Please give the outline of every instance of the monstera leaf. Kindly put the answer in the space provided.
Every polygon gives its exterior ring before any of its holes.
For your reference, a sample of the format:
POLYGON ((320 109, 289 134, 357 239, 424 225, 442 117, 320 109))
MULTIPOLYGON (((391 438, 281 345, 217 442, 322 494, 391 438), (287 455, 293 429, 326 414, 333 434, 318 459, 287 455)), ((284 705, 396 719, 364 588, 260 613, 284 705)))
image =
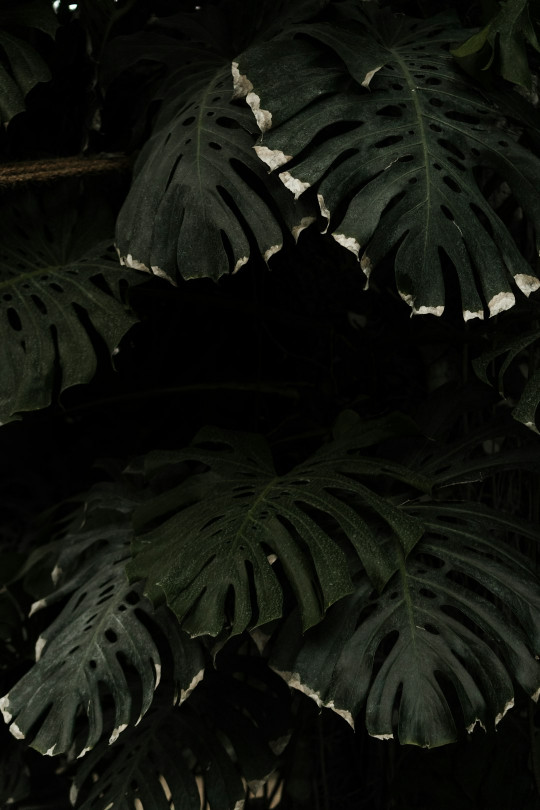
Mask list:
POLYGON ((298 618, 292 617, 278 638, 271 664, 293 686, 343 716, 351 725, 363 706, 368 733, 385 740, 396 735, 399 741, 432 748, 457 739, 456 723, 463 723, 470 733, 477 723, 488 729, 499 721, 514 703, 513 679, 536 701, 540 692, 540 667, 537 660, 540 647, 540 581, 531 571, 530 561, 500 539, 509 530, 534 539, 536 530, 479 504, 426 503, 411 506, 411 514, 423 519, 428 532, 381 594, 377 596, 364 572, 357 576, 355 593, 331 608, 321 624, 302 636, 298 618))
MULTIPOLYGON (((122 263, 173 280, 179 275, 185 279, 207 277, 216 279, 231 270, 235 272, 248 261, 253 243, 266 261, 283 246, 285 226, 296 236, 316 218, 285 193, 277 178, 268 179, 266 170, 253 151, 257 128, 245 105, 233 102, 228 58, 223 55, 222 10, 211 7, 205 11, 206 27, 199 20, 200 15, 176 15, 150 32, 150 54, 145 40, 145 57, 163 61, 167 65, 169 79, 158 93, 163 100, 151 137, 142 149, 135 167, 134 180, 118 220, 116 240, 122 263), (189 41, 167 38, 163 33, 168 25, 171 34, 178 28, 189 41)), ((239 3, 228 3, 228 7, 239 16, 239 3)), ((228 22, 234 32, 234 20, 228 22)))
POLYGON ((361 560, 376 587, 381 587, 398 568, 394 547, 380 543, 368 520, 374 515, 391 530, 404 554, 411 550, 424 532, 421 522, 407 515, 390 498, 379 495, 377 482, 424 489, 430 486, 425 478, 398 464, 359 455, 373 435, 368 424, 365 437, 361 426, 334 441, 286 474, 277 475, 267 442, 255 435, 205 429, 198 434, 192 447, 174 454, 149 458, 149 473, 182 461, 204 464, 209 471, 189 477, 176 487, 169 483, 165 491, 141 506, 135 515, 136 535, 133 546, 133 560, 127 568, 131 580, 146 579, 145 591, 156 604, 165 600, 191 635, 218 635, 222 630, 234 635, 249 627, 262 625, 282 616, 284 595, 281 577, 287 579, 300 607, 304 628, 318 623, 328 606, 353 590, 344 545, 361 560))
POLYGON ((536 413, 540 399, 540 371, 538 363, 540 344, 540 332, 538 325, 537 312, 525 314, 532 328, 523 329, 524 315, 509 322, 503 322, 494 337, 495 346, 473 361, 473 366, 480 379, 489 384, 494 381, 501 395, 511 400, 518 399, 512 411, 513 417, 535 432, 539 432, 536 423, 536 413), (497 370, 493 381, 493 369, 497 370))
POLYGON ((280 38, 251 49, 236 59, 232 67, 237 93, 245 95, 263 134, 255 151, 297 198, 313 185, 317 188, 320 209, 335 240, 356 255, 368 280, 371 272, 386 254, 394 255, 398 291, 415 313, 442 314, 445 304, 445 277, 452 263, 458 276, 464 320, 494 315, 516 303, 510 279, 527 295, 540 288, 540 282, 518 249, 512 237, 486 199, 475 173, 480 166, 493 170, 506 181, 535 228, 538 251, 540 217, 540 160, 519 142, 513 127, 455 66, 448 48, 457 37, 451 19, 438 18, 422 21, 372 10, 370 2, 357 6, 347 5, 348 22, 299 26, 302 39, 280 38))
MULTIPOLYGON (((120 268, 109 242, 104 242, 102 224, 107 218, 104 211, 76 191, 64 187, 40 198, 29 195, 19 197, 3 208, 4 237, 0 246, 0 301, 2 312, 0 363, 3 371, 0 389, 0 420, 7 423, 19 413, 46 407, 57 393, 69 387, 90 381, 95 372, 97 361, 91 331, 95 330, 111 354, 123 336, 136 320, 122 301, 121 285, 126 283, 126 272, 120 268)), ((145 277, 132 271, 127 277, 132 285, 141 282, 145 277)))
MULTIPOLYGON (((0 709, 14 736, 20 739, 30 736, 30 744, 40 752, 50 755, 63 753, 74 747, 81 756, 94 746, 106 732, 111 744, 129 724, 137 722, 151 706, 155 690, 160 682, 161 658, 155 638, 156 629, 165 635, 174 661, 174 674, 180 701, 184 700, 202 677, 204 666, 201 647, 182 633, 174 616, 166 610, 155 613, 137 588, 128 584, 124 571, 131 535, 130 513, 134 503, 129 498, 117 512, 96 510, 100 518, 67 533, 62 543, 68 547, 73 544, 78 553, 70 558, 60 555, 60 563, 71 562, 64 574, 59 564, 53 570, 53 580, 63 586, 63 594, 73 590, 71 598, 52 624, 41 634, 36 645, 36 663, 0 702, 0 709), (114 706, 112 727, 108 729, 104 713, 111 700, 114 706), (138 677, 129 675, 133 669, 138 677)), ((55 601, 44 599, 34 606, 34 610, 55 601)))
POLYGON ((37 83, 48 81, 51 77, 48 66, 33 46, 24 37, 25 29, 38 29, 54 37, 57 24, 52 5, 45 0, 25 0, 16 4, 12 4, 0 10, 0 48, 3 53, 3 59, 0 65, 0 121, 6 126, 15 115, 25 110, 24 98, 37 83))
POLYGON ((208 803, 203 806, 217 810, 238 810, 243 806, 247 787, 254 789, 275 769, 278 740, 287 734, 288 696, 276 683, 277 677, 266 669, 260 672, 258 685, 222 672, 208 674, 208 683, 203 683, 186 704, 176 710, 167 705, 151 710, 137 728, 129 729, 111 749, 102 744, 92 752, 77 773, 71 793, 72 802, 81 810, 104 810, 111 807, 120 810, 142 807, 146 810, 165 810, 173 805, 184 810, 201 810, 201 790, 208 803), (264 687, 269 681, 272 691, 264 687))

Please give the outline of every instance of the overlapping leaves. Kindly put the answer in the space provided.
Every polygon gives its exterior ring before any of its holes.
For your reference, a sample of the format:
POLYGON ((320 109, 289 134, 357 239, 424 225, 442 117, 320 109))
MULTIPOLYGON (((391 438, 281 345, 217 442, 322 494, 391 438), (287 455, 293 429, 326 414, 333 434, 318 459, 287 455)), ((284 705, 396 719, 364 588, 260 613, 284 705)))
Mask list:
POLYGON ((486 70, 493 65, 504 78, 527 89, 531 89, 531 73, 526 46, 531 45, 536 51, 540 51, 536 30, 540 8, 537 0, 506 0, 498 4, 497 10, 485 26, 452 51, 453 55, 459 60, 474 57, 480 70, 486 70))
POLYGON ((312 221, 290 197, 275 178, 270 179, 252 149, 256 136, 256 126, 246 106, 232 101, 232 84, 228 58, 222 50, 227 47, 226 25, 234 35, 235 20, 243 26, 246 9, 237 3, 228 3, 233 19, 225 20, 219 9, 209 8, 201 15, 176 15, 152 31, 144 53, 146 58, 162 59, 168 65, 168 79, 156 92, 162 102, 152 135, 141 151, 136 165, 133 183, 117 223, 117 243, 122 263, 172 279, 202 277, 218 278, 229 271, 236 271, 248 261, 254 243, 266 261, 283 246, 285 225, 296 236, 312 221), (167 36, 167 26, 172 34, 182 32, 187 41, 167 36))
POLYGON ((72 802, 82 810, 105 810, 111 806, 120 810, 131 810, 137 800, 145 810, 166 810, 173 804, 186 810, 200 810, 202 792, 208 807, 217 810, 233 810, 242 806, 248 788, 254 788, 268 776, 276 764, 276 742, 287 734, 288 694, 279 685, 277 677, 259 667, 254 682, 245 671, 240 680, 232 673, 212 672, 188 702, 179 708, 162 707, 151 710, 139 726, 126 732, 110 750, 102 744, 92 752, 79 770, 71 794, 72 802))
POLYGON ((329 605, 353 590, 344 545, 361 561, 375 585, 381 588, 399 567, 394 546, 380 543, 367 518, 374 512, 397 539, 397 546, 407 555, 422 535, 423 525, 378 491, 378 484, 416 489, 429 487, 426 479, 401 465, 361 455, 363 449, 377 441, 383 431, 377 419, 374 426, 359 424, 287 473, 277 475, 268 445, 260 436, 209 429, 201 430, 191 447, 181 452, 148 458, 148 472, 155 475, 169 466, 190 461, 208 469, 174 486, 170 482, 162 493, 141 506, 135 516, 137 534, 133 547, 134 558, 127 568, 131 580, 146 579, 145 591, 156 604, 165 600, 191 635, 217 635, 224 631, 233 635, 282 617, 285 590, 291 590, 301 612, 304 628, 319 622, 329 605))
POLYGON ((107 212, 99 198, 92 201, 79 195, 77 189, 65 186, 41 197, 28 194, 9 201, 2 211, 4 235, 0 249, 0 307, 2 312, 0 362, 2 373, 0 388, 0 422, 9 421, 19 413, 46 407, 57 394, 69 387, 90 381, 95 373, 97 362, 93 331, 103 340, 111 354, 136 319, 123 302, 122 283, 138 284, 145 276, 132 272, 128 274, 120 268, 109 242, 104 242, 103 224, 108 221, 107 212))
POLYGON ((418 503, 410 512, 424 521, 428 533, 379 596, 363 572, 357 576, 355 593, 332 608, 321 624, 302 636, 298 620, 291 617, 278 639, 272 664, 291 685, 304 691, 320 705, 329 706, 352 723, 363 707, 368 733, 384 739, 396 736, 401 742, 431 747, 457 740, 457 727, 463 722, 470 732, 478 722, 486 729, 497 723, 514 703, 514 680, 536 700, 540 689, 538 655, 540 648, 540 582, 530 570, 530 561, 500 539, 510 529, 535 538, 534 530, 487 507, 460 503, 418 503))
POLYGON ((479 167, 489 167, 506 181, 536 229, 537 249, 540 220, 540 162, 534 154, 518 143, 518 135, 502 116, 457 68, 448 49, 458 34, 451 19, 436 18, 422 22, 372 10, 366 3, 347 7, 347 22, 301 26, 302 39, 280 38, 243 53, 232 66, 239 93, 244 92, 264 135, 256 148, 260 157, 298 198, 308 187, 317 186, 320 208, 336 240, 359 258, 366 278, 386 254, 395 252, 395 268, 398 291, 416 313, 442 314, 445 304, 445 277, 451 263, 457 272, 465 320, 509 309, 515 302, 510 279, 527 295, 539 288, 540 282, 518 249, 509 231, 485 199, 475 173, 479 167))
POLYGON ((56 586, 49 597, 39 601, 33 609, 42 608, 71 593, 70 599, 51 625, 42 633, 36 644, 36 663, 0 701, 0 707, 13 735, 20 739, 28 737, 31 745, 42 753, 52 755, 66 752, 73 747, 81 756, 106 734, 111 744, 125 728, 141 719, 150 707, 160 679, 161 657, 151 622, 165 633, 174 664, 174 676, 181 701, 202 677, 204 666, 201 648, 181 632, 175 618, 166 609, 155 614, 149 602, 142 597, 140 589, 129 584, 124 571, 131 535, 130 517, 134 502, 131 496, 96 489, 61 540, 61 549, 51 576, 56 586), (105 715, 110 703, 113 707, 112 719, 105 715))

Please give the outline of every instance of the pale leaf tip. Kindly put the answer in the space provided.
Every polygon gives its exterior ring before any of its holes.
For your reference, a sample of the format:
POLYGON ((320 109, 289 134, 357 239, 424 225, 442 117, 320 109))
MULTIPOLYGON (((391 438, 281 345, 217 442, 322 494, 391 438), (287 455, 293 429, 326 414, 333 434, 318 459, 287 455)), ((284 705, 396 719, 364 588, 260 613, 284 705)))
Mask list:
POLYGON ((260 97, 252 91, 246 95, 246 101, 250 107, 256 120, 256 122, 261 132, 264 133, 272 127, 272 114, 267 110, 261 108, 260 103, 260 97))
POLYGON ((509 309, 515 305, 515 296, 510 292, 500 292, 491 298, 491 299, 488 303, 488 308, 490 313, 490 317, 493 317, 501 312, 509 309))
POLYGON ((530 275, 526 274, 518 274, 514 276, 514 280, 519 289, 528 297, 531 294, 540 288, 540 280, 535 276, 530 275))
POLYGON ((46 639, 40 636, 37 640, 35 646, 35 659, 37 663, 40 660, 43 650, 46 644, 46 639))
POLYGON ((327 232, 329 227, 331 214, 330 211, 326 205, 324 198, 322 194, 318 193, 317 198, 319 205, 321 214, 327 221, 326 227, 324 228, 323 233, 327 232))
POLYGON ((182 689, 180 693, 179 705, 183 703, 189 696, 194 690, 199 683, 203 680, 205 672, 204 668, 197 672, 186 689, 182 689))
POLYGON ((40 610, 47 606, 47 600, 45 599, 40 599, 33 603, 32 604, 29 613, 29 617, 30 617, 40 610))
POLYGON ((266 250, 263 255, 264 260, 268 263, 268 262, 271 257, 282 249, 282 244, 275 244, 277 245, 273 245, 266 250))
POLYGON ((9 729, 12 735, 17 739, 24 739, 25 735, 21 730, 16 723, 12 723, 9 729))
POLYGON ((308 182, 303 182, 297 178, 293 177, 289 171, 279 173, 279 177, 282 182, 294 195, 295 200, 309 188, 311 184, 308 182))
POLYGON ((333 232, 332 236, 336 242, 354 254, 358 261, 359 255, 359 251, 361 246, 359 242, 354 237, 346 236, 345 234, 333 232))
POLYGON ((239 62, 233 61, 231 66, 231 70, 233 79, 233 98, 236 99, 246 97, 249 92, 253 89, 253 86, 245 74, 240 74, 239 67, 239 62))
POLYGON ((430 314, 439 317, 443 315, 444 309, 444 305, 430 306, 422 305, 417 308, 413 305, 412 311, 412 315, 428 315, 430 314))
POLYGON ((12 718, 12 714, 6 710, 9 708, 9 693, 0 699, 0 711, 2 714, 5 723, 8 724, 10 723, 12 718))
POLYGON ((123 731, 127 728, 127 724, 120 724, 119 726, 114 729, 109 739, 109 745, 111 745, 115 742, 123 731))
POLYGON ((505 715, 514 705, 514 699, 512 696, 506 703, 501 712, 496 715, 495 720, 495 726, 502 720, 505 715))
POLYGON ((361 86, 368 88, 371 81, 373 77, 383 66, 384 65, 380 65, 375 68, 367 72, 364 79, 361 83, 361 86))
POLYGON ((237 260, 233 270, 233 274, 236 274, 240 269, 243 266, 248 262, 249 258, 250 257, 244 256, 237 260))
POLYGON ((303 217, 298 225, 293 226, 291 230, 293 238, 294 238, 296 243, 298 239, 302 231, 309 227, 315 220, 316 218, 312 216, 306 216, 308 217, 303 217))
POLYGON ((268 166, 271 171, 280 167, 292 159, 292 155, 285 155, 281 150, 273 150, 265 146, 256 145, 254 148, 259 158, 268 166))
POLYGON ((463 310, 463 318, 465 322, 477 318, 483 321, 484 317, 484 313, 483 310, 472 311, 470 310, 463 310))

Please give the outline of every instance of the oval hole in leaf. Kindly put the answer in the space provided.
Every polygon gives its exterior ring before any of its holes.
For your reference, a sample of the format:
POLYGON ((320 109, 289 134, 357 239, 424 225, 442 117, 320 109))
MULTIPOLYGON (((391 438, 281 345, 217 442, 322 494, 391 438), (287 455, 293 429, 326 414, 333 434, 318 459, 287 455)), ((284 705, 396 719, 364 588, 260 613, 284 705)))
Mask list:
POLYGON ((41 314, 46 315, 47 313, 47 309, 43 301, 36 295, 31 295, 31 298, 36 307, 41 314))
POLYGON ((466 123, 472 125, 478 125, 480 122, 479 118, 460 112, 451 110, 445 113, 447 118, 457 121, 461 123, 466 123))
POLYGON ((9 324, 14 331, 22 331, 22 324, 19 316, 15 309, 11 307, 7 311, 7 316, 9 324))
POLYGON ((403 136, 399 135, 390 135, 374 144, 375 148, 383 148, 400 142, 403 140, 403 136))
POLYGON ((448 176, 444 176, 443 178, 443 182, 452 190, 457 193, 461 193, 461 189, 457 183, 450 177, 448 176))
POLYGON ((462 151, 451 142, 443 138, 437 139, 437 143, 445 149, 450 152, 456 157, 460 158, 461 160, 465 160, 465 156, 462 151))
POLYGON ((388 105, 378 110, 376 114, 379 116, 391 117, 396 118, 402 117, 403 114, 399 106, 393 105, 388 105))

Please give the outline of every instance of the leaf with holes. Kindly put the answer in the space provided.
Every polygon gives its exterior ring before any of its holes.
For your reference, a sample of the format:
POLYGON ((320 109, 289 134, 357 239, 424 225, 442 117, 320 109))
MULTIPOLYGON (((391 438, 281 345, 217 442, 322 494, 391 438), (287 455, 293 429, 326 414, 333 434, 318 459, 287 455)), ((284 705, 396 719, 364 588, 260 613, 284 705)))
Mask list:
POLYGON ((277 40, 260 46, 240 56, 233 65, 238 94, 243 90, 263 133, 257 149, 259 156, 297 197, 316 185, 320 207, 335 240, 356 255, 368 281, 372 269, 388 254, 393 254, 398 291, 415 313, 442 314, 445 304, 445 276, 453 264, 459 281, 464 319, 483 318, 485 305, 491 317, 515 304, 510 279, 527 295, 540 287, 540 281, 520 252, 506 226, 486 200, 476 173, 481 166, 494 170, 507 183, 536 230, 537 251, 540 247, 540 159, 520 143, 511 125, 456 67, 448 50, 456 35, 450 20, 441 17, 423 21, 368 9, 365 3, 347 24, 333 23, 301 26, 302 40, 277 40))
MULTIPOLYGON (((284 597, 283 579, 287 580, 300 607, 304 628, 317 623, 330 605, 351 591, 352 585, 344 546, 360 559, 377 587, 382 587, 398 567, 394 548, 381 544, 368 521, 373 513, 394 532, 400 547, 406 555, 418 541, 424 529, 421 523, 405 514, 390 498, 380 495, 374 481, 384 481, 389 485, 428 489, 429 483, 420 475, 396 463, 359 455, 366 442, 362 423, 284 475, 277 475, 269 448, 262 437, 207 428, 198 433, 192 446, 176 454, 176 461, 203 463, 209 470, 168 489, 142 505, 135 514, 136 536, 133 546, 133 558, 127 569, 132 581, 146 579, 145 591, 156 604, 165 600, 191 635, 218 635, 222 630, 233 635, 281 617, 284 597)), ((157 475, 160 459, 150 456, 149 463, 157 475)), ((162 463, 170 466, 172 459, 168 453, 162 463)), ((378 435, 367 425, 368 436, 378 435)))
POLYGON ((267 669, 260 668, 257 684, 220 672, 211 672, 190 700, 179 709, 163 706, 151 710, 139 726, 128 730, 110 750, 103 743, 91 753, 77 772, 70 799, 82 810, 129 810, 140 805, 146 810, 165 810, 173 805, 184 810, 201 810, 200 787, 204 792, 209 808, 216 810, 237 810, 242 807, 246 794, 246 785, 254 790, 262 784, 276 765, 275 751, 280 752, 279 740, 286 736, 289 698, 287 692, 280 688, 279 679, 267 669))
POLYGON ((540 691, 540 581, 531 571, 530 561, 500 539, 512 531, 537 541, 537 529, 477 503, 424 503, 410 506, 410 514, 422 519, 428 532, 380 595, 376 594, 364 573, 358 574, 355 593, 331 608, 323 622, 303 636, 297 617, 289 619, 277 641, 271 664, 291 685, 344 717, 352 726, 359 711, 365 706, 367 731, 382 740, 395 736, 403 743, 434 747, 457 740, 456 723, 462 722, 470 733, 477 723, 487 728, 497 724, 514 702, 513 680, 536 700, 540 691))
MULTIPOLYGON (((209 48, 194 42, 176 42, 175 68, 171 68, 171 53, 166 54, 171 76, 160 92, 164 99, 152 135, 141 151, 135 168, 134 181, 118 219, 116 240, 122 263, 174 280, 178 275, 186 279, 208 277, 216 279, 231 270, 235 272, 248 261, 254 243, 266 261, 283 247, 283 228, 288 227, 295 237, 316 218, 305 206, 296 204, 274 177, 270 178, 252 149, 256 138, 256 126, 246 106, 231 100, 233 90, 228 62, 212 40, 209 48)), ((187 15, 183 15, 190 23, 188 33, 198 37, 201 28, 187 15)))
MULTIPOLYGON (((111 744, 125 728, 141 719, 150 707, 160 679, 161 659, 156 638, 160 632, 165 636, 174 664, 174 677, 179 698, 182 702, 201 679, 204 671, 204 660, 201 647, 182 633, 174 616, 167 609, 155 612, 137 588, 128 583, 124 570, 132 534, 130 517, 134 501, 127 499, 119 510, 87 528, 83 519, 79 529, 72 529, 58 544, 77 549, 68 560, 60 552, 59 561, 63 564, 70 562, 65 573, 57 563, 53 571, 53 580, 64 595, 72 591, 71 598, 52 624, 41 634, 36 645, 36 663, 0 701, 0 708, 12 734, 19 739, 29 737, 30 746, 47 755, 63 754, 73 747, 81 756, 94 746, 106 732, 111 744), (113 703, 113 721, 108 728, 105 708, 113 703)), ((34 609, 45 607, 56 600, 47 598, 34 605, 34 609)))
POLYGON ((136 319, 126 308, 121 291, 122 283, 138 284, 145 279, 145 275, 122 270, 108 243, 96 244, 96 238, 104 239, 99 224, 105 216, 97 203, 64 189, 40 198, 23 195, 3 209, 4 237, 0 246, 0 302, 2 313, 0 361, 3 373, 0 388, 0 421, 7 422, 23 412, 47 407, 57 394, 69 387, 91 381, 96 369, 95 332, 106 345, 111 354, 136 319))
POLYGON ((25 29, 38 29, 54 37, 57 24, 56 17, 50 3, 45 0, 35 0, 31 2, 20 2, 15 7, 0 9, 0 52, 3 56, 0 66, 0 121, 6 126, 15 115, 25 110, 25 97, 29 91, 39 83, 49 81, 51 77, 49 68, 33 43, 28 42, 25 36, 25 29))

